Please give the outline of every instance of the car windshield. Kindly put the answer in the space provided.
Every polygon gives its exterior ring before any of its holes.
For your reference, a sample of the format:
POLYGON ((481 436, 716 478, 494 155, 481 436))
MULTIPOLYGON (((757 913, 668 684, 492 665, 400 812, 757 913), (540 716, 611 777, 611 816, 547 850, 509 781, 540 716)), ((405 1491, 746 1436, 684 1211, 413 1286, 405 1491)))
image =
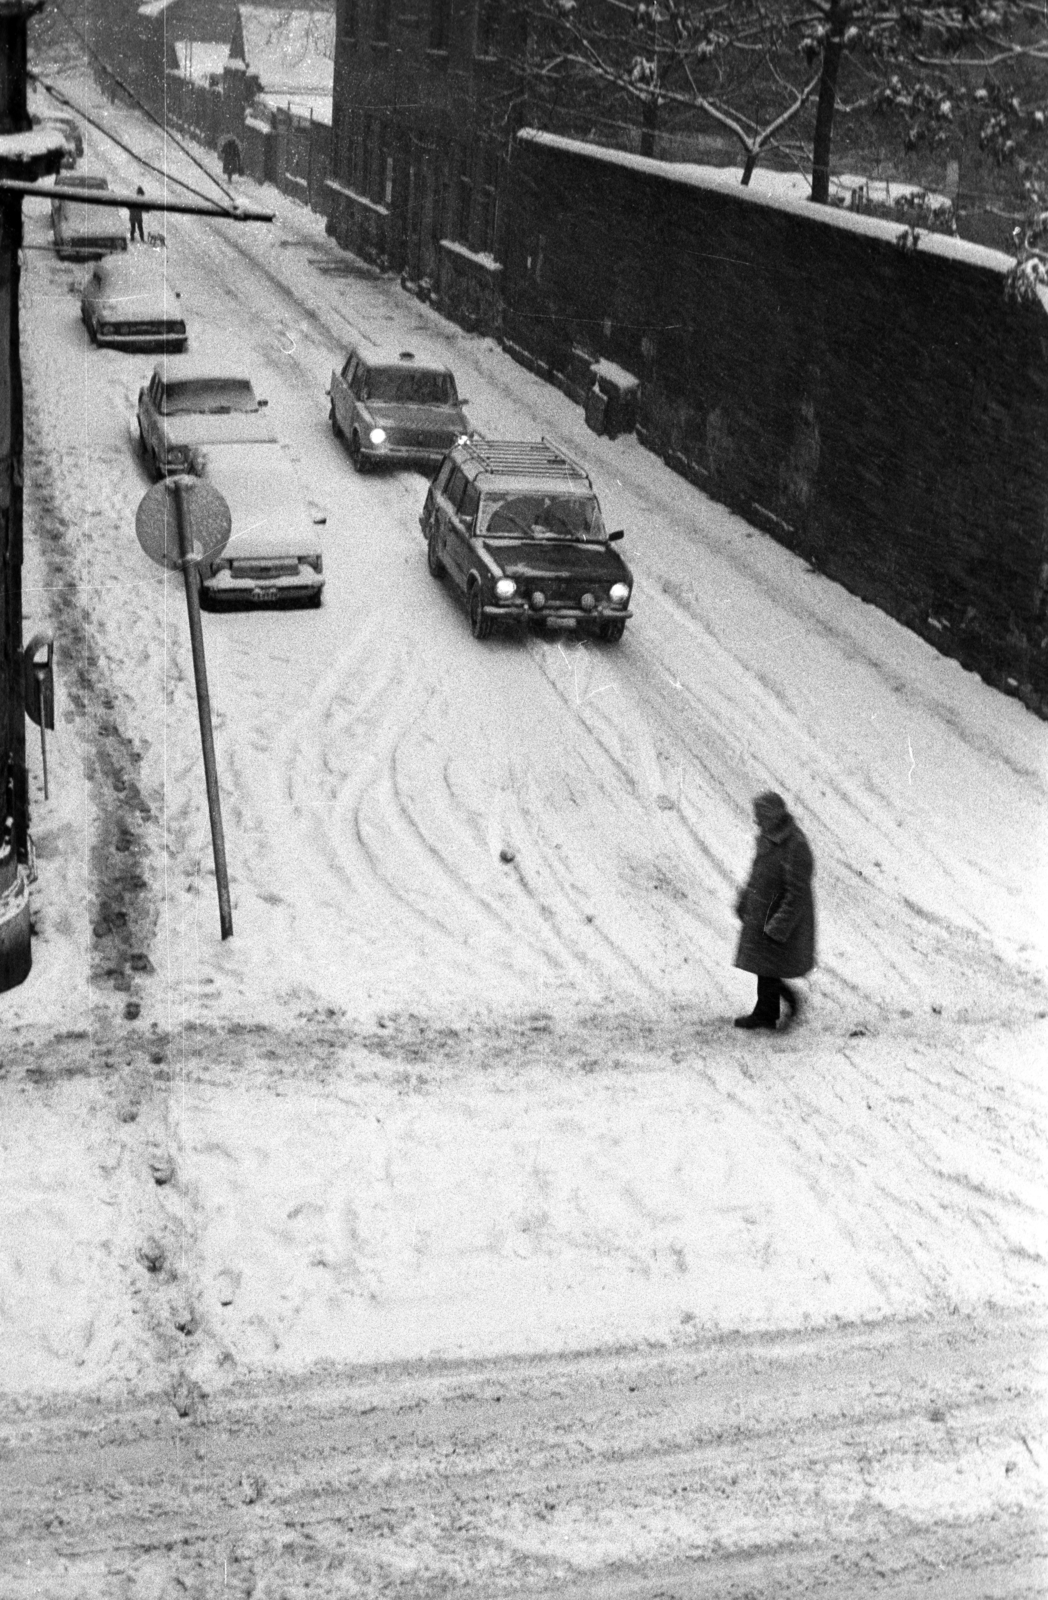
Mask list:
POLYGON ((485 496, 486 522, 485 532, 489 535, 517 536, 532 539, 603 540, 604 529, 597 501, 593 496, 529 493, 496 498, 485 496))
POLYGON ((211 414, 233 412, 251 412, 257 410, 257 401, 250 381, 233 379, 194 379, 168 382, 165 387, 161 407, 163 415, 194 413, 211 414))
POLYGON ((414 405, 452 405, 457 403, 451 374, 438 371, 397 368, 372 369, 368 372, 364 387, 364 398, 382 403, 414 405))

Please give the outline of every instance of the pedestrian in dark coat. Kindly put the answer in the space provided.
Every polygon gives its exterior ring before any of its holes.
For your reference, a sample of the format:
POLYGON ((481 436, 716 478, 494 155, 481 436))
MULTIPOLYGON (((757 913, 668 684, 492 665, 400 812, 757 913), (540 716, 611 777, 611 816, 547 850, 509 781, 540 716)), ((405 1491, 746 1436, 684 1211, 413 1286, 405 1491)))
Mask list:
MULTIPOLYGON (((129 208, 130 230, 130 242, 135 242, 136 232, 140 241, 145 242, 143 219, 143 212, 141 207, 131 204, 129 208)), ((136 195, 144 195, 144 189, 140 185, 136 189, 136 195)))
POLYGON ((799 997, 785 980, 806 975, 815 964, 815 914, 812 887, 813 857, 808 841, 779 794, 769 791, 756 796, 753 808, 758 831, 757 847, 747 884, 737 899, 736 912, 743 923, 734 965, 757 975, 757 1003, 752 1013, 735 1019, 735 1027, 776 1029, 783 1000, 793 1021, 799 1010, 799 997))

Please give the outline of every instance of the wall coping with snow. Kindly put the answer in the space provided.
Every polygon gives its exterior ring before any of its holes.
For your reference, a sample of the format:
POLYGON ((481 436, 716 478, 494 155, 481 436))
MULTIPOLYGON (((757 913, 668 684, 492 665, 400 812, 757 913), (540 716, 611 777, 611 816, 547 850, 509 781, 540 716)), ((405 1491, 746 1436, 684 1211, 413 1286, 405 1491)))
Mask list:
MULTIPOLYGON (((618 166, 678 187, 728 194, 739 203, 796 216, 815 225, 837 229, 895 245, 906 225, 828 206, 814 205, 809 201, 752 192, 735 180, 717 178, 708 169, 697 170, 671 163, 526 127, 517 134, 519 142, 569 153, 608 166, 618 166)), ((1010 255, 951 236, 918 229, 917 253, 927 256, 936 256, 1004 275, 1016 265, 1010 255)))

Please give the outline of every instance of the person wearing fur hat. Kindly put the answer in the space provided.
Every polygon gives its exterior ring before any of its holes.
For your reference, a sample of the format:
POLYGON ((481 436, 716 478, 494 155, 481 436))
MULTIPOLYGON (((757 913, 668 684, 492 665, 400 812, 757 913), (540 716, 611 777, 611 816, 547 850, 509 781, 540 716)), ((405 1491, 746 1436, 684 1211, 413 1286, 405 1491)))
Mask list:
POLYGON ((758 832, 756 851, 747 884, 737 897, 736 912, 742 924, 734 966, 757 975, 757 1000, 753 1012, 735 1019, 736 1028, 775 1030, 779 1021, 781 1001, 786 1004, 790 1022, 798 1015, 800 1000, 786 979, 805 976, 815 964, 815 909, 811 884, 814 867, 810 845, 779 794, 767 790, 754 799, 753 810, 758 832))

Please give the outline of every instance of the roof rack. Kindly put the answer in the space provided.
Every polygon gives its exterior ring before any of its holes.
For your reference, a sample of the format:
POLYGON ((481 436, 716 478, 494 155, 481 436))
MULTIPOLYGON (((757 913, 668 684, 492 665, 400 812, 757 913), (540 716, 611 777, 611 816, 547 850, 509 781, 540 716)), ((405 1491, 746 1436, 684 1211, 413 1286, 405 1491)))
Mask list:
POLYGON ((589 475, 581 465, 548 438, 526 441, 501 441, 474 437, 462 443, 461 465, 473 460, 481 471, 506 476, 560 478, 590 483, 589 475))

